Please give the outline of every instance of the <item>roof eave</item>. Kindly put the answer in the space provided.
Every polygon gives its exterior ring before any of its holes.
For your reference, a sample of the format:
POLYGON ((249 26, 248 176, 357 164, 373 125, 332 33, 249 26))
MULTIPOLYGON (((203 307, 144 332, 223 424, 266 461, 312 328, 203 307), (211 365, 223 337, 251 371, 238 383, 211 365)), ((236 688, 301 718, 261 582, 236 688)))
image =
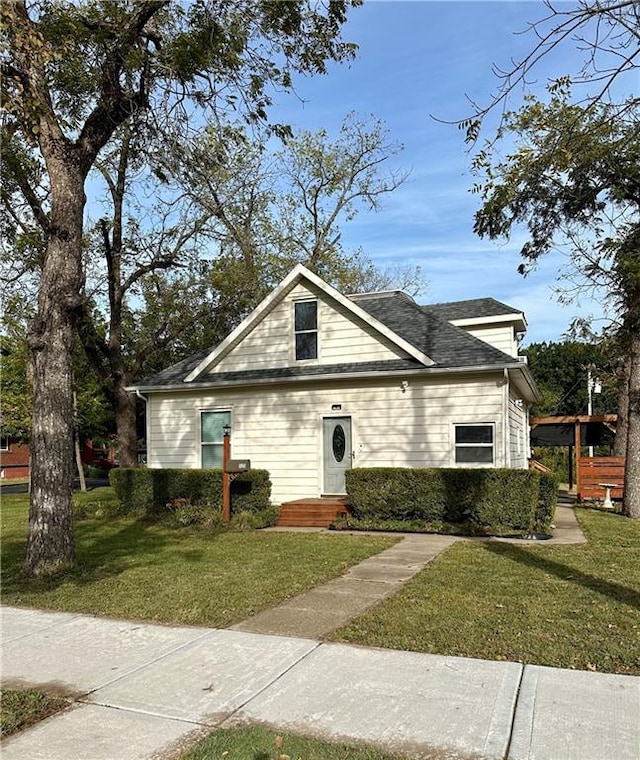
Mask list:
POLYGON ((129 386, 125 389, 132 392, 150 393, 155 392, 182 392, 192 390, 200 390, 209 388, 246 387, 280 384, 335 380, 347 380, 398 377, 429 375, 482 374, 494 372, 499 373, 505 369, 523 369, 519 363, 510 365, 493 365, 454 367, 437 367, 432 365, 413 369, 404 370, 400 369, 379 371, 336 373, 290 377, 255 378, 248 380, 230 380, 222 382, 205 381, 155 386, 129 386))

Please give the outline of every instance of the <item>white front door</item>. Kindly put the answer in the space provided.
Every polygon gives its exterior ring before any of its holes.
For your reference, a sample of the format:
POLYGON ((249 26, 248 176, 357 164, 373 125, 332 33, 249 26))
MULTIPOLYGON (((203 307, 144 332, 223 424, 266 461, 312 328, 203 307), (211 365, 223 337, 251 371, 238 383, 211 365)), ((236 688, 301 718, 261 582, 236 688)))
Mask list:
POLYGON ((323 419, 323 458, 324 480, 324 494, 346 494, 345 479, 345 471, 351 467, 352 460, 351 417, 332 417, 323 419))

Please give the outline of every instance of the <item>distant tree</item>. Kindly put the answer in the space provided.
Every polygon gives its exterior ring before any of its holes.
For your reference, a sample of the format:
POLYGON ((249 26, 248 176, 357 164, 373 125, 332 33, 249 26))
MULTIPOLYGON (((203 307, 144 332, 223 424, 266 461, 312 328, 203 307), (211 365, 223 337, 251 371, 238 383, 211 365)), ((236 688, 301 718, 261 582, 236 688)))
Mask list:
POLYGON ((72 354, 75 322, 83 301, 83 221, 86 177, 119 128, 137 114, 146 114, 148 129, 154 134, 189 129, 189 118, 207 107, 210 118, 233 109, 250 120, 265 120, 270 88, 291 89, 293 73, 324 74, 327 61, 352 58, 355 47, 339 40, 349 6, 359 4, 357 0, 333 0, 327 3, 289 2, 250 2, 246 0, 198 0, 188 5, 167 0, 133 0, 127 3, 93 0, 73 4, 17 1, 1 4, 3 139, 11 144, 13 164, 12 177, 46 242, 39 283, 37 312, 28 331, 33 370, 32 486, 29 537, 24 569, 29 576, 55 572, 74 562, 71 498, 73 421, 72 354), (45 196, 34 194, 30 176, 33 155, 39 171, 45 172, 45 196))
POLYGON ((417 290, 424 284, 419 269, 380 270, 360 251, 346 251, 342 242, 342 224, 350 221, 361 211, 377 211, 386 195, 394 191, 406 179, 407 173, 388 165, 403 148, 391 140, 381 121, 366 122, 351 112, 345 119, 337 137, 333 138, 324 130, 287 135, 281 148, 274 151, 269 142, 269 134, 249 138, 245 133, 236 131, 233 140, 228 139, 229 129, 210 128, 203 137, 178 146, 166 163, 167 173, 173 175, 195 204, 208 214, 207 232, 223 249, 227 266, 236 261, 242 265, 244 294, 254 305, 279 282, 295 264, 302 263, 342 290, 350 292, 398 285, 417 290))
MULTIPOLYGON (((31 357, 27 341, 27 317, 31 310, 22 300, 13 298, 6 304, 0 332, 0 376, 2 380, 2 405, 1 432, 24 443, 30 443, 32 420, 32 378, 30 368, 31 357)), ((73 353, 73 385, 77 399, 76 427, 81 443, 88 439, 104 440, 113 430, 114 418, 109 403, 103 393, 99 379, 92 365, 88 363, 81 346, 76 342, 73 353)))
POLYGON ((628 415, 624 513, 640 519, 640 120, 640 104, 630 100, 624 109, 602 103, 584 107, 570 102, 566 83, 559 83, 551 88, 550 101, 546 104, 530 97, 520 110, 505 115, 498 137, 515 143, 515 147, 502 159, 491 145, 477 155, 474 165, 482 180, 475 188, 483 204, 476 214, 474 229, 479 236, 493 239, 509 236, 514 229, 527 231, 527 239, 521 250, 523 260, 519 270, 524 273, 555 246, 562 245, 570 252, 573 270, 582 280, 581 286, 598 289, 601 298, 618 311, 620 326, 617 337, 628 367, 628 415))
POLYGON ((541 402, 532 408, 532 416, 560 416, 586 414, 588 406, 587 373, 590 368, 593 377, 598 379, 602 385, 602 392, 593 396, 594 413, 616 413, 618 402, 618 392, 617 361, 615 355, 610 359, 604 346, 574 341, 533 343, 521 350, 522 354, 528 357, 528 362, 542 397, 541 402))

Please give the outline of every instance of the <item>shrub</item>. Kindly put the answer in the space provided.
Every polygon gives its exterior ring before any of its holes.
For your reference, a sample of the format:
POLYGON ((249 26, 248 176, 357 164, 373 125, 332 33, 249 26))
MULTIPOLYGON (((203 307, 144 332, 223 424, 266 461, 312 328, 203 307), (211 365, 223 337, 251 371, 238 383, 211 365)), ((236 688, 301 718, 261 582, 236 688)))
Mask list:
POLYGON ((483 531, 490 526, 500 527, 500 531, 531 532, 539 521, 548 513, 552 490, 545 491, 544 505, 539 495, 542 475, 524 470, 444 468, 364 468, 346 471, 347 492, 354 516, 357 521, 375 520, 390 521, 423 522, 431 525, 441 523, 466 524, 471 531, 483 531))
POLYGON ((559 480, 557 476, 552 474, 541 473, 539 476, 539 498, 535 516, 535 530, 541 532, 549 532, 553 521, 558 500, 559 480))
MULTIPOLYGON (((205 470, 185 469, 123 468, 118 468, 110 471, 110 481, 124 512, 142 510, 146 515, 157 516, 169 510, 167 506, 178 499, 188 500, 191 505, 199 505, 214 511, 221 511, 222 503, 222 470, 210 469, 205 470)), ((253 512, 262 510, 270 506, 271 484, 268 471, 255 469, 240 475, 231 483, 231 513, 243 511, 253 512)))
POLYGON ((244 510, 236 513, 232 516, 231 523, 231 527, 238 531, 259 529, 272 526, 276 524, 279 512, 279 507, 272 506, 258 511, 252 511, 244 510))

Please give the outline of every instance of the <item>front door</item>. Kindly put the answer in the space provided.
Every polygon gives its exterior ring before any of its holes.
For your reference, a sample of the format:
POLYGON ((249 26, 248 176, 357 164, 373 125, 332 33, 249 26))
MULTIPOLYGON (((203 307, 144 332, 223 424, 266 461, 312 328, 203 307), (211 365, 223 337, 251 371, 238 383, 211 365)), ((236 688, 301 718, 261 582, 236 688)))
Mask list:
POLYGON ((324 494, 346 494, 345 479, 345 471, 351 467, 352 459, 351 424, 351 417, 334 417, 323 419, 323 446, 324 480, 324 494))

